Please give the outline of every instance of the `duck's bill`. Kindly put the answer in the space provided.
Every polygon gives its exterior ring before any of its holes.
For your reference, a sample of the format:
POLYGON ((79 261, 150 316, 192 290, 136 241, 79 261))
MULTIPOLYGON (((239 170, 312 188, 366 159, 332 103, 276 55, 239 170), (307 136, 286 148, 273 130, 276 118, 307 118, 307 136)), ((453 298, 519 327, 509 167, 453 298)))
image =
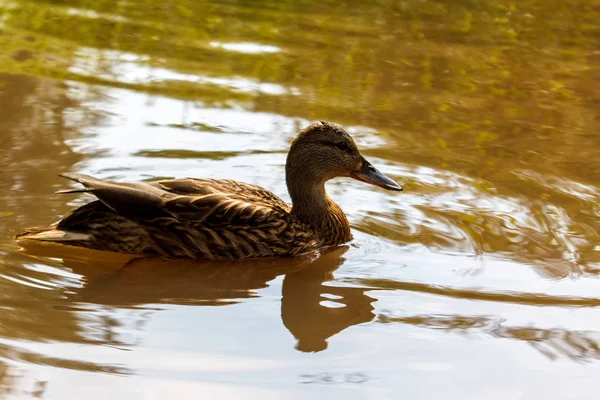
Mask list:
POLYGON ((352 173, 351 176, 353 178, 363 182, 369 183, 387 190, 401 191, 403 190, 402 186, 376 169, 373 165, 363 158, 363 161, 361 169, 352 173))

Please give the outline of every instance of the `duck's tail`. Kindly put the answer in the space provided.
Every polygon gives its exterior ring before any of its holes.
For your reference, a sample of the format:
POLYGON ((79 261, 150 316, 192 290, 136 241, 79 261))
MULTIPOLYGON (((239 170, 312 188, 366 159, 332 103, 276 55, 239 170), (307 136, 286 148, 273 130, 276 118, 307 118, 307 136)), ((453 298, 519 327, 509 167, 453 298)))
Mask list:
MULTIPOLYGON (((30 228, 14 236, 14 240, 25 241, 29 240, 49 242, 57 242, 67 244, 77 242, 84 242, 90 240, 90 235, 86 233, 72 232, 65 230, 58 229, 58 223, 49 226, 30 228)), ((100 181, 93 177, 81 174, 71 173, 61 173, 59 176, 81 183, 86 186, 86 188, 62 190, 56 192, 57 194, 80 193, 90 192, 89 187, 95 183, 100 181)))
POLYGON ((57 229, 55 225, 53 226, 30 228, 14 236, 14 239, 19 241, 28 240, 55 242, 77 242, 89 240, 89 234, 83 233, 65 231, 57 229))

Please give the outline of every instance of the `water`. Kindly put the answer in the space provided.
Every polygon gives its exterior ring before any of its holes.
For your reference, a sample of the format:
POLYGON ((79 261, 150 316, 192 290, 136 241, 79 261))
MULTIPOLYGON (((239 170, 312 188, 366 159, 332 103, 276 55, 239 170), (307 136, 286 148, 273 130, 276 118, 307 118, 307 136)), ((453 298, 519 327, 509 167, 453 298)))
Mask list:
POLYGON ((333 398, 363 399, 430 398, 590 398, 595 392, 600 365, 600 200, 600 113, 599 3, 595 0, 543 1, 308 1, 291 2, 233 1, 0 0, 0 360, 0 398, 144 398, 333 398), (90 198, 52 194, 70 185, 55 174, 70 170, 116 180, 137 181, 163 177, 232 178, 264 186, 288 201, 283 175, 286 150, 298 130, 317 118, 339 123, 352 133, 365 155, 382 171, 404 185, 405 193, 389 193, 347 179, 330 182, 328 192, 347 213, 355 234, 355 242, 308 265, 303 261, 207 265, 188 262, 146 261, 124 267, 127 258, 71 251, 21 252, 10 237, 25 228, 51 223, 90 198))

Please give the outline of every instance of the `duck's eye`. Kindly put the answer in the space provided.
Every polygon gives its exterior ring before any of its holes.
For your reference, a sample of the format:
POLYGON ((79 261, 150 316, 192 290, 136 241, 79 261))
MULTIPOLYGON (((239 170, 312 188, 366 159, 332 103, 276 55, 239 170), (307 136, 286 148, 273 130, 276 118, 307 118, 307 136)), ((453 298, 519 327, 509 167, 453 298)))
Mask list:
POLYGON ((342 150, 348 150, 349 147, 347 143, 348 142, 342 141, 335 144, 336 146, 337 147, 342 150))

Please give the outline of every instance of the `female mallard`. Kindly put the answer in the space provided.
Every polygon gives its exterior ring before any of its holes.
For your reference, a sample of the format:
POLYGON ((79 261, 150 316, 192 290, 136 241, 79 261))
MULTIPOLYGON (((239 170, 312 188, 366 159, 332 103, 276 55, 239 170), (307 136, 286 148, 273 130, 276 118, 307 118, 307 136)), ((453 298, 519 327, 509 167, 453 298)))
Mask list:
POLYGON ((351 136, 339 126, 322 121, 306 127, 292 143, 286 162, 286 183, 293 203, 291 207, 272 193, 258 186, 229 180, 201 179, 179 179, 142 183, 119 183, 105 181, 81 174, 67 173, 62 176, 82 184, 85 189, 65 190, 56 193, 91 193, 98 199, 73 211, 57 223, 47 227, 29 229, 16 237, 20 240, 33 240, 55 242, 93 249, 136 254, 152 254, 171 257, 183 257, 199 259, 235 259, 274 256, 295 256, 329 246, 339 245, 352 239, 349 223, 340 207, 331 200, 325 190, 325 182, 336 177, 350 177, 390 190, 402 191, 402 187, 375 169, 359 152, 351 136))

